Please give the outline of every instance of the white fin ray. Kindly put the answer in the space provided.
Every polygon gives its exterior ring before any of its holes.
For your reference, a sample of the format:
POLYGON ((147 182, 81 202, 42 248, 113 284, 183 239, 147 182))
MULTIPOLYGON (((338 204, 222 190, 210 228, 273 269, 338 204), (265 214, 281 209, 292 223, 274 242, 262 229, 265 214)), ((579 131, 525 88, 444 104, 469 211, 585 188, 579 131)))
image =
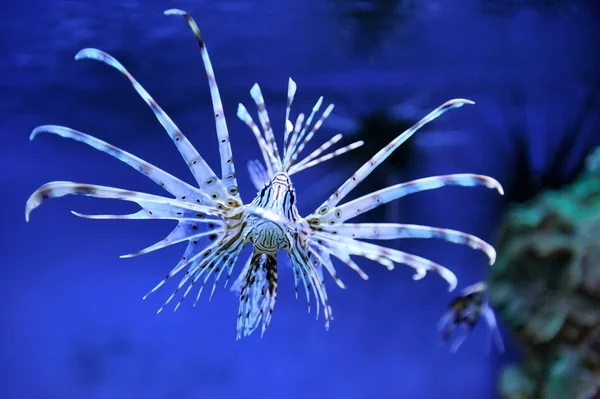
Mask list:
MULTIPOLYGON (((31 195, 26 204, 26 220, 28 221, 31 212, 42 204, 44 200, 61 197, 68 195, 81 195, 107 199, 113 199, 134 202, 145 210, 129 215, 91 215, 90 218, 156 219, 193 220, 201 221, 208 215, 220 215, 222 212, 215 211, 214 208, 150 194, 97 185, 60 181, 55 181, 44 185, 39 188, 31 195)), ((78 216, 89 217, 86 215, 78 214, 78 216)))
POLYGON ((278 162, 267 144, 258 127, 254 121, 252 117, 248 112, 244 105, 240 103, 238 106, 237 117, 241 120, 250 128, 255 137, 257 141, 263 157, 265 164, 267 167, 268 176, 272 176, 278 168, 278 162))
MULTIPOLYGON (((185 299, 191 290, 204 274, 204 277, 200 286, 195 300, 193 306, 197 304, 200 299, 201 295, 206 284, 212 273, 216 271, 218 274, 214 284, 216 285, 218 277, 226 264, 229 260, 236 260, 241 250, 241 242, 236 242, 230 247, 220 246, 212 256, 201 263, 195 272, 194 277, 173 310, 176 311, 185 299)), ((230 237, 222 237, 221 242, 226 240, 230 237)))
POLYGON ((300 114, 296 122, 294 131, 285 152, 283 164, 285 169, 289 169, 291 160, 293 156, 296 151, 296 148, 304 137, 308 128, 312 122, 313 117, 319 110, 322 104, 323 100, 323 96, 321 96, 314 105, 308 118, 304 121, 304 114, 300 114))
MULTIPOLYGON (((189 267, 185 275, 189 275, 194 271, 195 271, 199 264, 206 260, 214 251, 218 246, 218 242, 214 243, 210 246, 199 249, 190 241, 181 259, 175 267, 158 283, 146 294, 143 297, 144 300, 154 293, 168 281, 180 272, 186 267, 189 267), (203 255, 203 259, 199 259, 200 255, 203 255)), ((166 303, 156 312, 159 313, 163 310, 167 303, 166 303)), ((177 288, 171 297, 174 297, 180 288, 177 288)))
POLYGON ((323 227, 323 231, 338 236, 356 239, 389 240, 411 238, 431 239, 434 238, 441 239, 459 245, 465 245, 473 249, 483 251, 489 259, 490 265, 494 264, 496 257, 496 252, 492 245, 473 235, 456 230, 419 225, 410 224, 388 223, 362 223, 358 224, 343 224, 323 227))
POLYGON ((99 61, 116 69, 128 78, 128 79, 140 96, 152 110, 156 117, 172 139, 200 187, 205 191, 214 199, 225 199, 228 195, 224 185, 206 162, 177 126, 166 113, 141 85, 137 81, 120 62, 110 55, 100 50, 91 48, 87 48, 78 52, 75 58, 76 60, 89 59, 99 61))
POLYGON ((330 209, 319 215, 314 213, 306 218, 313 225, 320 224, 325 225, 330 224, 340 224, 345 221, 353 218, 377 207, 392 201, 408 195, 423 191, 430 190, 452 185, 465 187, 484 186, 488 188, 497 190, 501 194, 503 194, 503 189, 499 182, 492 178, 487 176, 472 174, 455 174, 449 175, 429 177, 398 184, 381 189, 330 209))
POLYGON ((252 87, 250 91, 251 96, 257 106, 259 119, 260 120, 267 146, 272 154, 275 161, 275 168, 276 172, 282 168, 282 164, 280 156, 268 113, 260 87, 256 82, 252 87))
MULTIPOLYGON (((227 269, 228 271, 227 277, 227 281, 225 283, 225 287, 229 279, 234 268, 241 251, 237 251, 227 262, 227 267, 223 266, 220 270, 214 270, 217 274, 214 279, 210 295, 209 296, 209 301, 211 300, 216 289, 217 284, 220 279, 223 272, 227 269)), ((194 307, 199 299, 199 296, 198 296, 194 305, 194 307)))
MULTIPOLYGON (((173 245, 180 243, 184 241, 189 241, 196 245, 199 239, 204 237, 213 235, 216 237, 224 231, 222 228, 216 228, 204 231, 198 232, 198 225, 194 222, 180 221, 173 231, 164 239, 154 244, 143 249, 130 254, 121 255, 120 258, 130 258, 142 255, 173 245)), ((215 220, 210 221, 215 225, 221 227, 222 222, 215 220)))
MULTIPOLYGON (((324 283, 324 275, 323 270, 324 264, 319 259, 316 254, 316 250, 315 246, 311 246, 313 247, 309 247, 309 262, 312 266, 321 282, 323 282, 322 287, 324 297, 326 301, 322 304, 326 312, 324 310, 325 317, 327 322, 334 319, 331 306, 328 302, 327 287, 324 283)), ((321 253, 326 252, 326 247, 319 250, 321 253)), ((329 255, 325 256, 331 264, 331 261, 329 255)), ((318 320, 318 311, 316 317, 318 320)))
POLYGON ((422 127, 428 123, 434 120, 450 109, 461 107, 466 104, 474 104, 474 102, 466 99, 453 99, 443 104, 431 112, 413 126, 398 136, 376 154, 362 166, 332 194, 314 213, 323 215, 338 204, 342 200, 380 164, 386 159, 403 143, 422 127))
POLYGON ((254 253, 248 263, 249 267, 245 268, 246 272, 241 280, 240 297, 236 327, 237 332, 236 339, 240 339, 244 336, 248 336, 253 333, 263 319, 263 333, 265 329, 264 324, 266 322, 265 317, 265 307, 270 306, 271 300, 272 299, 269 293, 269 281, 267 277, 267 269, 266 260, 267 254, 258 257, 254 253))
MULTIPOLYGON (((331 260, 330 255, 328 248, 322 245, 311 245, 310 252, 319 263, 327 270, 338 286, 342 289, 347 289, 347 286, 343 282, 339 276, 331 260)), ((319 277, 323 278, 322 276, 319 277)))
POLYGON ((316 159, 311 160, 306 159, 308 161, 294 165, 290 170, 290 175, 295 174, 304 170, 315 166, 322 163, 360 147, 365 143, 361 140, 350 144, 333 151, 322 156, 316 159))
POLYGON ((291 125, 290 116, 291 108, 297 88, 295 81, 290 77, 288 81, 288 88, 286 110, 285 118, 284 137, 284 147, 283 145, 284 153, 287 148, 290 133, 293 131, 293 125, 291 125))
POLYGON ((319 318, 320 305, 323 305, 323 310, 325 321, 325 328, 328 329, 331 318, 329 301, 323 279, 321 275, 306 255, 297 251, 290 254, 292 263, 301 270, 302 274, 301 276, 306 289, 310 292, 311 288, 316 301, 316 318, 319 318))
POLYGON ((150 291, 144 296, 144 300, 151 294, 158 290, 161 286, 187 266, 189 266, 187 271, 174 291, 160 308, 157 313, 159 313, 167 306, 186 283, 193 277, 193 279, 183 295, 174 309, 176 311, 187 295, 203 273, 208 270, 214 269, 218 265, 222 265, 229 257, 238 258, 231 253, 240 250, 240 242, 234 243, 234 245, 224 245, 224 243, 231 244, 236 238, 235 232, 229 232, 224 234, 220 234, 218 240, 209 246, 202 248, 197 248, 190 242, 182 259, 174 269, 150 291))
POLYGON ((327 251, 334 256, 344 263, 350 268, 356 272, 363 280, 368 280, 368 275, 353 261, 348 253, 341 251, 337 248, 329 246, 327 246, 327 251))
POLYGON ((216 206, 216 202, 212 199, 204 192, 175 177, 162 169, 136 156, 106 142, 84 133, 67 127, 52 125, 46 125, 37 127, 33 130, 30 136, 31 141, 40 134, 48 133, 71 139, 88 145, 96 149, 114 157, 130 166, 142 174, 146 176, 177 198, 186 201, 200 204, 216 206))
POLYGON ((293 126, 292 134, 289 138, 289 140, 284 153, 284 166, 289 162, 288 157, 290 157, 293 146, 299 135, 302 130, 303 125, 305 118, 305 113, 300 113, 297 117, 295 122, 293 126))
POLYGON ((202 58, 208 80, 216 126, 216 131, 219 144, 219 150, 221 162, 221 175, 222 183, 225 187, 230 200, 241 203, 237 182, 229 135, 221 98, 210 58, 206 46, 199 29, 196 23, 193 19, 187 12, 177 9, 169 9, 164 12, 165 15, 174 15, 183 16, 192 30, 200 48, 202 58))
POLYGON ((290 174, 295 173, 293 170, 312 160, 316 158, 338 142, 343 138, 343 134, 337 134, 331 138, 314 151, 299 162, 297 163, 289 169, 290 174))
POLYGON ((404 264, 413 268, 416 272, 412 279, 418 280, 423 278, 428 270, 438 273, 449 285, 449 291, 453 291, 456 287, 457 283, 456 277, 452 271, 434 262, 416 255, 378 245, 347 238, 321 233, 315 233, 313 240, 320 239, 327 242, 328 246, 333 247, 352 255, 361 256, 379 263, 385 266, 390 270, 394 268, 390 262, 398 264, 404 264))
POLYGON ((291 168, 296 162, 298 157, 301 153, 307 144, 311 141, 315 134, 321 127, 325 119, 327 119, 333 110, 335 104, 330 104, 325 110, 321 116, 314 125, 310 132, 306 136, 302 142, 299 141, 302 140, 302 134, 298 140, 298 144, 292 154, 289 162, 286 169, 291 168))

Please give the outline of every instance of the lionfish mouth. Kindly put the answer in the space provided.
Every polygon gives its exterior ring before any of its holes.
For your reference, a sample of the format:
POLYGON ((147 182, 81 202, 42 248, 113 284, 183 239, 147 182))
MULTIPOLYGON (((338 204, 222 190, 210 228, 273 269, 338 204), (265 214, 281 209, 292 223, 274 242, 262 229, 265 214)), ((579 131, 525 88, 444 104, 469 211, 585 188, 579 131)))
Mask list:
MULTIPOLYGON (((229 135, 220 94, 205 42, 194 20, 184 11, 173 9, 164 14, 183 16, 191 28, 199 46, 209 85, 220 155, 220 178, 168 115, 122 64, 109 54, 94 48, 83 49, 75 55, 75 60, 92 59, 112 67, 126 77, 166 131, 196 180, 193 186, 141 158, 94 137, 66 127, 50 125, 37 127, 30 135, 31 140, 44 132, 75 140, 106 153, 140 172, 169 193, 171 197, 90 184, 56 181, 43 185, 34 192, 26 203, 25 218, 45 200, 72 194, 135 202, 142 209, 129 215, 87 215, 75 212, 76 216, 92 219, 165 219, 177 221, 176 227, 164 240, 124 257, 138 256, 182 242, 188 242, 181 260, 144 298, 178 274, 183 277, 158 313, 186 286, 175 311, 194 287, 199 287, 195 305, 210 277, 214 277, 211 297, 220 278, 227 269, 225 285, 227 285, 250 231, 257 223, 248 223, 251 217, 282 227, 283 234, 263 224, 260 237, 268 248, 284 247, 291 261, 297 297, 299 287, 304 289, 309 309, 312 296, 316 299, 317 318, 322 305, 327 328, 332 317, 323 275, 324 268, 340 288, 345 288, 334 267, 334 257, 366 279, 367 275, 355 261, 356 257, 370 259, 391 270, 399 263, 415 269, 414 279, 421 279, 431 270, 447 281, 451 291, 457 286, 457 278, 452 271, 430 260, 364 240, 426 239, 435 238, 467 246, 485 253, 493 265, 496 254, 491 245, 470 234, 448 229, 397 223, 346 223, 352 218, 407 195, 451 185, 467 187, 482 186, 503 192, 501 184, 491 177, 467 173, 430 177, 393 185, 344 203, 344 199, 405 141, 425 125, 448 111, 474 102, 466 99, 453 99, 439 106, 379 151, 353 174, 320 206, 306 218, 298 215, 290 177, 361 146, 360 141, 329 151, 343 136, 338 133, 304 158, 299 156, 333 110, 332 103, 317 117, 324 100, 321 96, 306 118, 301 112, 293 124, 290 114, 297 86, 293 79, 289 78, 282 152, 280 152, 259 84, 252 86, 250 94, 258 109, 258 124, 242 104, 238 105, 237 116, 249 127, 257 141, 264 161, 251 161, 248 167, 249 177, 260 192, 253 203, 245 205, 240 198, 229 135)), ((254 238, 254 250, 237 280, 240 296, 237 329, 237 338, 253 333, 261 319, 263 334, 270 322, 277 295, 277 271, 276 252, 258 248, 254 238)))

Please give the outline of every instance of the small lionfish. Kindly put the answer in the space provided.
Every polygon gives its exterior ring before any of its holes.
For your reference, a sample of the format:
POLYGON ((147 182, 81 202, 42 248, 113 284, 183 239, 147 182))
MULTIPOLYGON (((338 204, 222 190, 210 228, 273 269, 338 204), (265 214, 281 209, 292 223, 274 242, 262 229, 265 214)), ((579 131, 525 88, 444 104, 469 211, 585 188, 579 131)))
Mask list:
POLYGON ((259 192, 251 203, 244 205, 239 194, 229 135, 217 83, 204 41, 194 20, 184 11, 174 9, 165 11, 165 15, 179 15, 185 17, 199 45, 209 84, 219 145, 221 172, 220 179, 181 131, 149 94, 115 58, 100 50, 88 48, 80 51, 74 59, 92 59, 105 63, 125 75, 168 133, 199 185, 194 187, 161 169, 127 152, 91 136, 66 127, 50 125, 34 128, 30 140, 44 132, 79 141, 115 157, 148 177, 172 195, 167 197, 103 186, 61 181, 50 182, 37 189, 26 202, 26 217, 46 199, 73 194, 135 202, 143 209, 127 215, 89 215, 73 212, 76 216, 92 219, 170 219, 179 222, 174 230, 162 241, 123 258, 137 256, 185 241, 189 243, 181 260, 144 298, 186 268, 180 282, 159 312, 188 284, 175 309, 179 307, 194 286, 199 287, 194 306, 210 277, 214 274, 211 296, 220 277, 226 269, 226 286, 243 247, 251 243, 254 249, 237 281, 240 298, 237 320, 237 338, 251 334, 262 320, 262 334, 269 325, 277 296, 278 273, 276 255, 282 249, 290 257, 297 298, 299 282, 305 292, 310 312, 311 292, 317 302, 317 319, 322 305, 327 329, 332 316, 323 276, 324 267, 340 288, 345 288, 332 263, 332 256, 339 259, 366 280, 367 275, 351 257, 358 256, 373 260, 391 270, 395 264, 405 264, 415 269, 414 280, 422 279, 428 271, 436 272, 447 281, 452 292, 457 283, 455 275, 445 267, 424 258, 361 240, 388 240, 400 238, 438 238, 484 251, 493 265, 496 256, 494 248, 477 237, 457 231, 417 225, 389 223, 344 223, 350 219, 406 195, 450 185, 465 186, 485 186, 503 193, 501 185, 494 178, 473 174, 459 174, 431 177, 390 186, 340 205, 342 200, 399 146, 419 129, 449 110, 474 102, 464 99, 450 100, 437 108, 382 149, 360 168, 309 216, 301 217, 297 210, 297 196, 289 176, 333 158, 360 146, 362 141, 325 153, 343 137, 337 134, 298 162, 298 157, 332 111, 333 104, 328 106, 311 128, 311 122, 323 103, 320 97, 308 117, 299 114, 294 124, 290 121, 290 110, 296 91, 296 83, 289 78, 282 154, 278 148, 260 88, 257 83, 249 91, 258 108, 259 127, 241 103, 236 114, 252 130, 265 162, 254 161, 249 164, 249 176, 259 192), (206 245, 197 245, 208 238, 206 245))
POLYGON ((465 288, 461 293, 450 302, 449 309, 442 317, 438 325, 438 329, 442 331, 442 338, 445 343, 457 328, 462 329, 458 337, 451 346, 451 351, 455 353, 468 336, 483 315, 492 335, 492 338, 500 352, 504 352, 504 345, 499 331, 494 313, 489 305, 487 295, 487 285, 481 281, 465 288))

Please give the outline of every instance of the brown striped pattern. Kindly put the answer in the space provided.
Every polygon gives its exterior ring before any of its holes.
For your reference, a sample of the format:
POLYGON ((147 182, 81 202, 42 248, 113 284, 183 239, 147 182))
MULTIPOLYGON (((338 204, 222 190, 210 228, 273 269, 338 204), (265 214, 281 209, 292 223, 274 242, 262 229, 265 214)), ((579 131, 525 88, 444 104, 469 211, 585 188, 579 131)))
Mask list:
POLYGON ((461 107, 465 104, 474 104, 472 101, 463 99, 453 99, 443 104, 431 112, 413 126, 401 134, 383 148, 361 167, 347 180, 314 212, 322 215, 327 212, 344 198, 378 166, 382 162, 386 159, 403 143, 422 127, 428 123, 434 120, 450 109, 461 107))
POLYGON ((200 48, 203 61, 209 85, 216 125, 221 163, 221 178, 227 190, 228 195, 236 202, 241 202, 239 195, 229 135, 225 117, 221 98, 210 58, 205 44, 197 25, 191 16, 184 11, 176 9, 166 10, 164 15, 179 15, 184 17, 192 30, 200 48))

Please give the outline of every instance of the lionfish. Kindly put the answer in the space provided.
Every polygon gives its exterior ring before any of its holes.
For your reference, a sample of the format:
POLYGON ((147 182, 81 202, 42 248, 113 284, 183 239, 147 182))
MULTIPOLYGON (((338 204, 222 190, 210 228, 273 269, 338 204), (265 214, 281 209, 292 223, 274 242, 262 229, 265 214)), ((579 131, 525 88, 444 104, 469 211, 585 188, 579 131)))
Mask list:
POLYGON ((487 285, 483 282, 479 282, 463 289, 458 296, 451 301, 446 312, 439 321, 438 328, 442 333, 443 342, 447 342, 456 329, 461 329, 458 336, 451 346, 451 351, 456 352, 483 316, 491 332, 492 338, 500 352, 504 352, 504 346, 503 341, 498 329, 495 315, 489 304, 487 296, 487 285))
POLYGON ((258 143, 265 163, 255 160, 248 164, 249 175, 258 192, 253 201, 245 205, 240 198, 229 135, 217 82, 204 40, 193 18, 183 10, 169 9, 164 14, 183 16, 191 28, 199 46, 209 85, 219 145, 221 172, 220 179, 178 127, 125 67, 112 56, 98 49, 86 48, 77 53, 75 60, 90 59, 102 62, 121 72, 151 109, 176 146, 197 182, 197 188, 134 155, 90 135, 63 126, 47 125, 34 128, 29 140, 45 132, 81 142, 106 153, 127 164, 152 180, 169 193, 170 197, 104 186, 63 181, 54 181, 41 186, 28 199, 25 212, 27 222, 31 212, 47 199, 71 194, 135 202, 142 208, 138 212, 125 215, 89 215, 71 211, 75 216, 92 219, 168 219, 177 221, 177 226, 164 240, 122 258, 134 257, 186 241, 187 247, 181 260, 143 299, 176 275, 183 274, 178 285, 158 313, 186 286, 176 306, 175 311, 194 287, 198 287, 195 305, 210 277, 214 276, 210 298, 222 274, 226 271, 226 287, 242 249, 251 244, 253 250, 234 285, 239 291, 239 309, 237 317, 237 339, 251 334, 262 323, 261 337, 270 323, 277 296, 278 282, 277 253, 283 249, 290 259, 297 299, 299 284, 305 293, 310 313, 311 296, 315 297, 317 319, 322 305, 326 330, 333 316, 324 282, 323 269, 327 270, 339 287, 346 288, 332 263, 332 257, 338 259, 366 280, 368 276, 351 257, 361 257, 377 262, 391 271, 396 264, 404 264, 415 269, 414 280, 422 279, 429 270, 439 274, 448 284, 451 292, 458 281, 452 271, 428 259, 365 241, 407 238, 437 238, 483 251, 493 265, 496 255, 494 247, 475 236, 454 230, 397 223, 345 223, 350 219, 406 195, 451 185, 460 186, 484 186, 504 193, 501 185, 493 178, 475 174, 458 174, 430 177, 393 185, 342 204, 342 200, 397 148, 423 126, 451 109, 475 103, 466 99, 453 99, 441 105, 378 152, 353 174, 310 215, 303 217, 297 211, 297 195, 289 177, 363 145, 361 141, 328 152, 343 136, 337 134, 299 161, 299 156, 333 110, 333 103, 312 123, 323 102, 323 97, 319 98, 308 117, 300 112, 294 124, 290 119, 290 110, 298 86, 289 78, 282 153, 278 147, 260 87, 256 83, 249 92, 258 109, 258 125, 243 105, 238 105, 237 116, 250 128, 258 143))

